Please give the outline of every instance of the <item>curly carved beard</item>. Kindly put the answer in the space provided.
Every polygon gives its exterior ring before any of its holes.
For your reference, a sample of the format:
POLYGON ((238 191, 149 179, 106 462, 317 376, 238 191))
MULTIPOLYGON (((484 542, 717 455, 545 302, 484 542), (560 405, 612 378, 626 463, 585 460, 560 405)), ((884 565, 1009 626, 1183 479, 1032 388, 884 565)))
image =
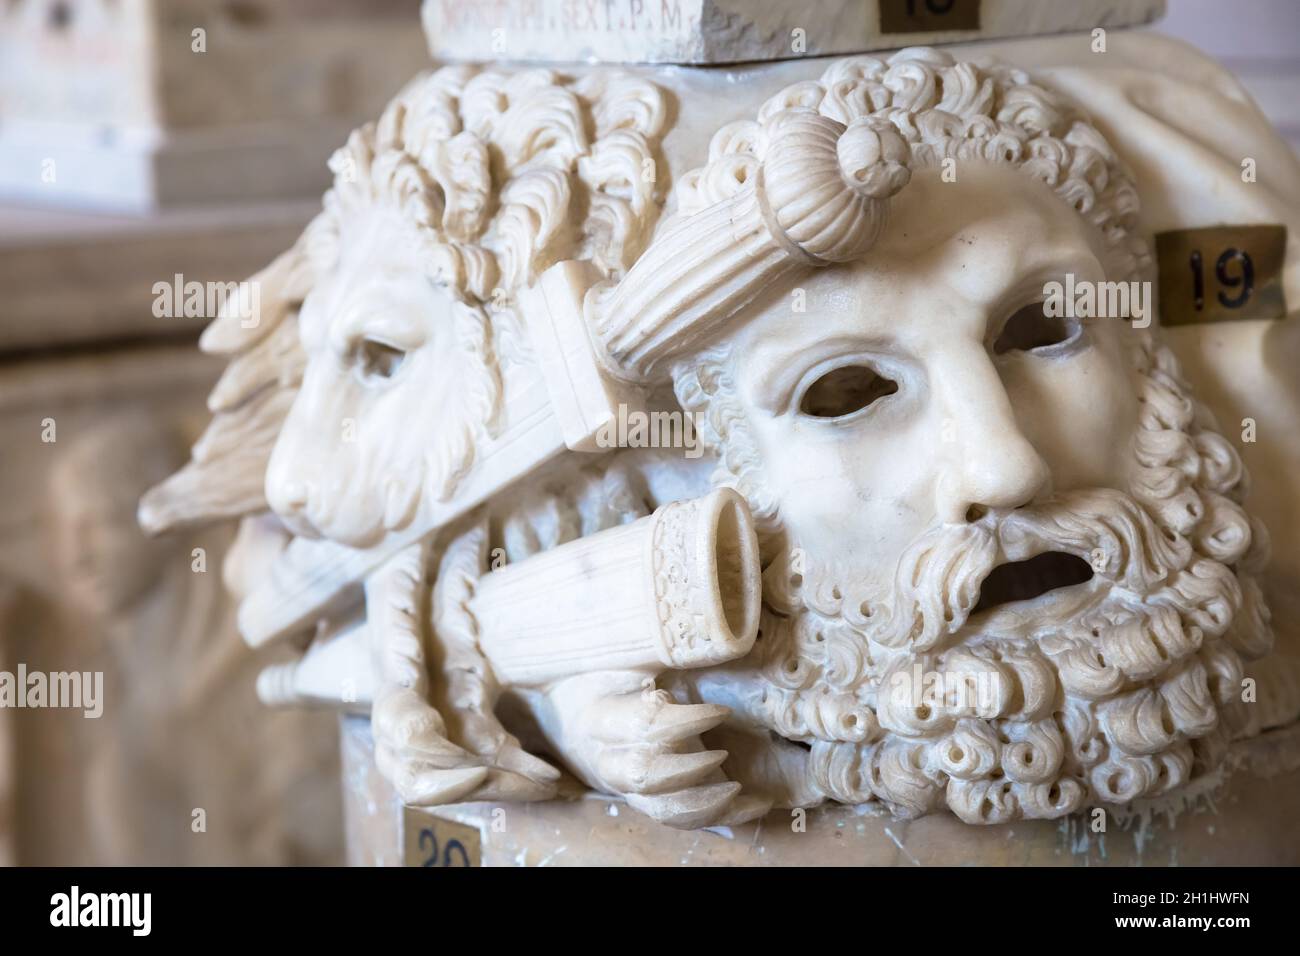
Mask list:
POLYGON ((882 594, 812 556, 798 575, 780 558, 765 573, 763 637, 755 651, 760 687, 746 716, 788 738, 810 745, 809 770, 814 786, 831 799, 856 804, 879 800, 901 815, 918 815, 946 804, 963 820, 985 824, 1068 814, 1089 802, 1122 803, 1167 792, 1220 763, 1224 744, 1249 721, 1241 700, 1242 662, 1263 656, 1273 644, 1268 613, 1254 575, 1267 559, 1267 536, 1240 506, 1245 480, 1239 458, 1188 394, 1171 354, 1144 335, 1134 350, 1143 408, 1131 494, 1111 488, 1076 491, 966 525, 937 527, 918 539, 901 558, 893 584, 882 594), (1091 578, 1030 604, 1008 604, 971 618, 989 575, 1001 563, 1021 561, 1052 551, 1072 556, 1091 578))

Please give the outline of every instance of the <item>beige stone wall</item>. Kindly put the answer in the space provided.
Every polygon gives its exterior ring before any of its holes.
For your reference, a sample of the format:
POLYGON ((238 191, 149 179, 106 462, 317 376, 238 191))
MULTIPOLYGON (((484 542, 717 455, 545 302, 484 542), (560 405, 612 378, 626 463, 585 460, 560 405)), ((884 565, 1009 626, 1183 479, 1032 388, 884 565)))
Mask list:
POLYGON ((186 344, 132 347, 0 364, 0 441, 7 465, 0 473, 0 581, 8 582, 1 670, 103 674, 102 717, 85 717, 84 710, 48 707, 0 710, 0 853, 21 864, 274 864, 335 862, 342 856, 336 738, 330 715, 305 712, 267 712, 256 699, 255 676, 268 662, 240 640, 221 578, 221 563, 233 529, 198 530, 158 541, 147 541, 134 523, 136 498, 192 441, 218 367, 186 344))
POLYGON ((48 205, 146 211, 202 203, 319 195, 330 183, 325 161, 354 128, 368 120, 431 59, 418 26, 418 0, 292 0, 16 0, 0 5, 0 196, 48 205))
POLYGON ((92 125, 101 129, 158 127, 175 129, 264 122, 359 118, 378 109, 429 57, 418 28, 418 0, 384 0, 367 4, 334 0, 243 0, 234 3, 217 0, 17 0, 0 8, 0 117, 92 125))

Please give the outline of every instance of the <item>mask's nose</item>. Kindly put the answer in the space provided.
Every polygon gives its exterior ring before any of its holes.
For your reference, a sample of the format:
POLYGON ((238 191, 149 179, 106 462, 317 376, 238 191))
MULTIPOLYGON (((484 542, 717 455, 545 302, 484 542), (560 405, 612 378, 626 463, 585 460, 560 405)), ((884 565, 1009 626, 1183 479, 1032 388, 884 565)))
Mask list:
POLYGON ((948 374, 943 376, 946 409, 952 425, 952 446, 938 490, 937 510, 942 521, 952 523, 975 520, 990 509, 1009 509, 1023 505, 1048 492, 1052 481, 1049 466, 1023 432, 997 370, 983 349, 972 349, 955 360, 948 374))

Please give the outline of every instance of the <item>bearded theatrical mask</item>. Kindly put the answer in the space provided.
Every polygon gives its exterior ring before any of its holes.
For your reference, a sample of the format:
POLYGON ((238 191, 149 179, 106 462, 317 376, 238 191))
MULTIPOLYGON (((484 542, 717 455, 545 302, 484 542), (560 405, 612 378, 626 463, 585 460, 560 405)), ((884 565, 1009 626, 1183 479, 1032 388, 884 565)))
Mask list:
POLYGON ((987 167, 946 183, 934 172, 918 175, 895 201, 892 223, 865 261, 796 278, 693 374, 710 382, 709 417, 730 424, 719 443, 737 486, 769 512, 768 532, 782 548, 765 572, 766 641, 760 642, 758 692, 736 695, 759 723, 810 746, 809 773, 826 797, 857 803, 879 798, 903 813, 924 812, 943 802, 972 823, 1068 813, 1090 797, 1114 803, 1163 792, 1191 777, 1196 756, 1240 690, 1241 658, 1262 654, 1270 640, 1254 582, 1239 569, 1252 547, 1252 529, 1239 505, 1241 463, 1187 396, 1168 355, 1124 316, 1062 318, 1044 314, 1044 285, 1071 274, 1078 283, 1106 281, 1106 254, 1087 223, 1045 187, 1014 170, 987 167), (806 301, 805 313, 790 308, 795 293, 806 301))

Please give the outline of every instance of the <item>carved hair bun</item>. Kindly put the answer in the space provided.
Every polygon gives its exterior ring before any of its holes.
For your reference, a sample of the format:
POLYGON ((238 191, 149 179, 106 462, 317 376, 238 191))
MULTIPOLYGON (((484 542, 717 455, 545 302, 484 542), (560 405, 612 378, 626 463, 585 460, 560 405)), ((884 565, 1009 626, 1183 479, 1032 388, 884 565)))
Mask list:
POLYGON ((775 113, 767 122, 768 147, 763 160, 764 197, 781 235, 817 264, 848 261, 863 255, 877 239, 885 221, 885 201, 910 180, 910 147, 887 119, 870 117, 848 126, 808 109, 794 108, 775 113))
POLYGON ((664 374, 672 360, 697 348, 772 282, 791 269, 852 261, 864 255, 878 239, 886 222, 889 199, 909 182, 912 156, 909 144, 886 117, 864 117, 848 125, 810 109, 798 106, 776 110, 758 126, 728 127, 723 135, 731 142, 757 154, 720 155, 703 176, 696 179, 712 200, 668 223, 620 283, 595 287, 583 302, 586 317, 602 347, 605 369, 617 379, 644 384, 664 374), (722 195, 712 196, 712 186, 726 186, 722 195))
POLYGON ((877 117, 868 117, 852 122, 838 140, 837 153, 842 173, 846 181, 859 192, 873 199, 887 199, 898 193, 910 180, 911 147, 890 121, 877 117))

